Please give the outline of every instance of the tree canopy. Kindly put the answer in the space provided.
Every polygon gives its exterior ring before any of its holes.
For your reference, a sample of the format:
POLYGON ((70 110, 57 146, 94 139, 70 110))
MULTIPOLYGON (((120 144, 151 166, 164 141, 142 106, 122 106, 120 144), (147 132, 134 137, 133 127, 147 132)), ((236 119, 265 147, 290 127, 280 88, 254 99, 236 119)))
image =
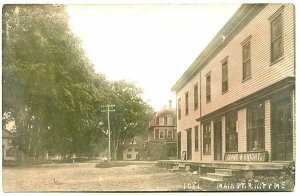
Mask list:
POLYGON ((85 154, 90 152, 91 144, 105 143, 105 134, 107 118, 101 111, 101 105, 112 104, 116 105, 115 112, 112 116, 111 122, 113 138, 117 144, 119 140, 130 138, 146 130, 148 119, 152 109, 142 98, 142 90, 131 83, 124 81, 108 81, 103 74, 95 73, 92 65, 81 47, 81 41, 69 30, 68 17, 63 6, 57 5, 4 5, 3 10, 3 30, 2 34, 3 40, 2 93, 3 91, 2 103, 3 107, 2 114, 3 125, 10 121, 14 121, 17 135, 17 144, 21 150, 30 156, 38 156, 46 152, 54 152, 64 154, 72 153, 85 154))

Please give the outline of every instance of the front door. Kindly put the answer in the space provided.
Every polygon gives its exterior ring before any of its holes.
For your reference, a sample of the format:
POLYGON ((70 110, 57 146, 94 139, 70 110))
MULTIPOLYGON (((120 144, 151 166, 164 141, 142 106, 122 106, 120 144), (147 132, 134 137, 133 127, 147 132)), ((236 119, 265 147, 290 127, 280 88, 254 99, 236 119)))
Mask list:
POLYGON ((187 160, 192 160, 192 131, 193 130, 189 129, 187 131, 187 160))
POLYGON ((214 160, 222 160, 222 122, 220 121, 216 121, 218 122, 214 122, 214 160))
POLYGON ((278 101, 272 103, 272 133, 271 131, 272 137, 272 160, 275 161, 288 161, 292 160, 293 156, 293 137, 292 118, 291 101, 288 97, 287 99, 282 99, 278 101))

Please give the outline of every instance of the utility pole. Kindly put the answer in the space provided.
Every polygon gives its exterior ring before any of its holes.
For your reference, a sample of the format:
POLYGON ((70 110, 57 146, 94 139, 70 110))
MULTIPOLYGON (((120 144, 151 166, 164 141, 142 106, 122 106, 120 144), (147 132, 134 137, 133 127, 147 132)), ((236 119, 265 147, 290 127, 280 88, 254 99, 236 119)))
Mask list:
POLYGON ((108 162, 110 162, 111 156, 111 147, 110 143, 111 141, 110 134, 111 136, 110 125, 110 112, 114 112, 115 111, 114 109, 115 105, 106 104, 108 105, 104 106, 100 106, 107 109, 100 111, 103 112, 107 112, 108 126, 108 162))

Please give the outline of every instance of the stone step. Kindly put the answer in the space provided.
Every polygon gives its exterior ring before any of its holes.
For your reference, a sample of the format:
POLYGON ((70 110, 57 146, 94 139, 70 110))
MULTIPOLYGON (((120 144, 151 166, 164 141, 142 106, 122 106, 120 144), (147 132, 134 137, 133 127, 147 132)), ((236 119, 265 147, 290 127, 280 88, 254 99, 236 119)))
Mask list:
POLYGON ((235 176, 240 175, 238 174, 242 172, 238 170, 226 169, 215 169, 215 173, 218 174, 222 174, 230 176, 235 176))
POLYGON ((175 169, 168 169, 169 171, 174 173, 175 172, 179 172, 179 170, 175 169))
POLYGON ((225 180, 227 177, 227 179, 233 176, 229 175, 228 175, 216 173, 207 173, 207 177, 212 178, 214 178, 221 181, 225 180))
POLYGON ((178 163, 178 167, 185 167, 185 163, 178 163))
POLYGON ((173 166, 173 168, 172 169, 176 171, 186 171, 186 168, 184 167, 173 166))
POLYGON ((200 178, 200 179, 209 181, 214 182, 221 182, 222 180, 217 179, 205 176, 202 176, 198 178, 200 178))

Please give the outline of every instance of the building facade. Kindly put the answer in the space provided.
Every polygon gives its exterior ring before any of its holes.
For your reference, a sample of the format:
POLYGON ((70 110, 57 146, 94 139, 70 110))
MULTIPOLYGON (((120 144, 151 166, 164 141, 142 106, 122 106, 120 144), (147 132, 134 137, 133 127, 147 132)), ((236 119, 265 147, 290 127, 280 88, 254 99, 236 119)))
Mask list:
POLYGON ((172 106, 171 102, 169 102, 169 108, 164 108, 162 111, 155 113, 149 123, 148 132, 148 140, 147 144, 150 152, 149 151, 149 156, 156 160, 161 159, 176 159, 177 155, 177 148, 176 143, 177 139, 176 134, 176 111, 172 106))
POLYGON ((178 158, 202 162, 229 161, 290 161, 295 160, 295 29, 295 13, 293 4, 243 4, 185 72, 171 89, 176 92, 177 108, 178 158))

